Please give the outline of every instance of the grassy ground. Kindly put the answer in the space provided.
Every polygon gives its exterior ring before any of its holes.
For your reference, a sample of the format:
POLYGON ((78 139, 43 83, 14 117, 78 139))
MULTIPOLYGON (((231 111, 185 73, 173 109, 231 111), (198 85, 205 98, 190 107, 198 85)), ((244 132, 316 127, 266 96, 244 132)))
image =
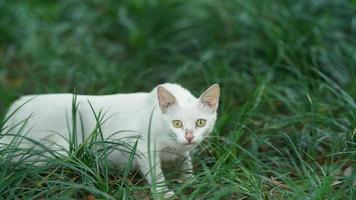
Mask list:
MULTIPOLYGON (((356 185, 356 139, 356 1, 288 0, 261 1, 257 0, 193 0, 189 1, 173 0, 140 0, 42 1, 38 0, 14 1, 0 0, 0 115, 4 115, 9 104, 21 94, 76 91, 87 94, 107 94, 123 92, 147 91, 162 82, 177 82, 188 88, 197 95, 212 83, 218 82, 222 88, 222 94, 217 125, 205 147, 194 151, 194 163, 197 182, 193 184, 170 184, 181 199, 356 199, 356 185)), ((99 160, 87 145, 83 151, 77 151, 68 159, 53 160, 47 167, 26 168, 17 164, 13 166, 8 163, 9 152, 0 151, 0 198, 5 199, 123 199, 133 199, 147 192, 147 186, 133 176, 109 171, 104 166, 98 167, 99 160), (76 158, 87 158, 83 162, 76 158)))

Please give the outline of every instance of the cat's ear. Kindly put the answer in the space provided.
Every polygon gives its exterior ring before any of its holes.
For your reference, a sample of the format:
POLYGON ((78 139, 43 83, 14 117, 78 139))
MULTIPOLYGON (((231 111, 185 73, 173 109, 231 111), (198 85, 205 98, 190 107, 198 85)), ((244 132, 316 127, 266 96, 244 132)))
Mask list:
POLYGON ((157 94, 160 108, 163 113, 166 112, 167 109, 173 105, 174 105, 178 102, 177 101, 173 94, 167 90, 167 89, 162 86, 158 86, 157 90, 157 94))
POLYGON ((199 99, 204 106, 207 106, 211 108, 214 112, 217 110, 219 101, 220 92, 220 88, 218 84, 214 84, 208 88, 199 98, 199 99))

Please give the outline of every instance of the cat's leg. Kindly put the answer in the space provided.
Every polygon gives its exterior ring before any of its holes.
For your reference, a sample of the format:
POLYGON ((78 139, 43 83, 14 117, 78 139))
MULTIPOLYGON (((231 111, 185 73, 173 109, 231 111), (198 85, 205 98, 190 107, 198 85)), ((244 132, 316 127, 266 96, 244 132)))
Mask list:
POLYGON ((138 160, 138 166, 141 172, 145 177, 147 181, 151 186, 154 184, 156 185, 150 188, 153 190, 151 190, 154 196, 161 194, 165 198, 169 198, 174 196, 175 195, 173 191, 167 188, 161 166, 161 161, 158 156, 153 156, 152 160, 151 158, 151 164, 148 155, 142 155, 138 160))
POLYGON ((192 161, 190 156, 189 153, 187 153, 181 162, 181 172, 179 177, 178 180, 179 183, 183 183, 187 181, 188 180, 192 181, 194 180, 193 169, 192 161))

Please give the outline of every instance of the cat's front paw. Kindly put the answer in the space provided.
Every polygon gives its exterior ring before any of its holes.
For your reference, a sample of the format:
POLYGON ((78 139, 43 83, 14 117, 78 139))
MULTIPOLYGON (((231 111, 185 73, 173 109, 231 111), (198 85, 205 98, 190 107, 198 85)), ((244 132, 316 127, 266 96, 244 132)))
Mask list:
POLYGON ((188 179, 187 177, 183 176, 182 176, 178 178, 177 181, 180 185, 181 184, 185 183, 188 179))
POLYGON ((157 193, 153 193, 153 199, 175 199, 176 196, 174 192, 171 190, 167 188, 160 188, 160 189, 155 192, 157 193))
POLYGON ((173 199, 177 196, 175 194, 172 190, 169 190, 165 192, 163 196, 163 199, 173 199))
POLYGON ((192 174, 182 174, 177 180, 178 183, 182 184, 186 182, 191 183, 195 182, 196 181, 196 177, 192 174))

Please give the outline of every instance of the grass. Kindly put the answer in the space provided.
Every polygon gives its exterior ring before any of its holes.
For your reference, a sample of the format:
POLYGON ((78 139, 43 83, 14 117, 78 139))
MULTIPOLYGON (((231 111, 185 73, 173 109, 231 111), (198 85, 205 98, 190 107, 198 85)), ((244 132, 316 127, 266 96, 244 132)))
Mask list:
MULTIPOLYGON (((60 1, 0 1, 0 115, 4 115, 11 102, 23 94, 76 91, 85 94, 107 94, 124 92, 147 91, 162 82, 177 82, 188 88, 197 96, 212 83, 220 83, 222 90, 218 121, 210 139, 193 153, 196 182, 180 185, 171 181, 170 185, 182 199, 354 199, 356 195, 355 187, 356 81, 356 26, 355 21, 356 1, 350 0, 329 1, 289 0, 260 1, 226 0, 219 1, 205 0, 184 1, 180 0, 106 1, 101 0, 81 1, 64 0, 60 1)), ((31 155, 50 151, 44 148, 39 152, 23 152, 19 149, 1 150, 0 155, 0 199, 82 199, 92 195, 99 199, 136 199, 149 191, 137 176, 128 175, 128 171, 110 172, 93 151, 91 144, 97 148, 109 145, 100 143, 93 139, 81 152, 76 144, 70 157, 53 160, 46 166, 36 167, 8 164, 10 153, 27 153, 23 160, 30 159, 31 155)), ((105 149, 102 154, 105 158, 105 149)))

